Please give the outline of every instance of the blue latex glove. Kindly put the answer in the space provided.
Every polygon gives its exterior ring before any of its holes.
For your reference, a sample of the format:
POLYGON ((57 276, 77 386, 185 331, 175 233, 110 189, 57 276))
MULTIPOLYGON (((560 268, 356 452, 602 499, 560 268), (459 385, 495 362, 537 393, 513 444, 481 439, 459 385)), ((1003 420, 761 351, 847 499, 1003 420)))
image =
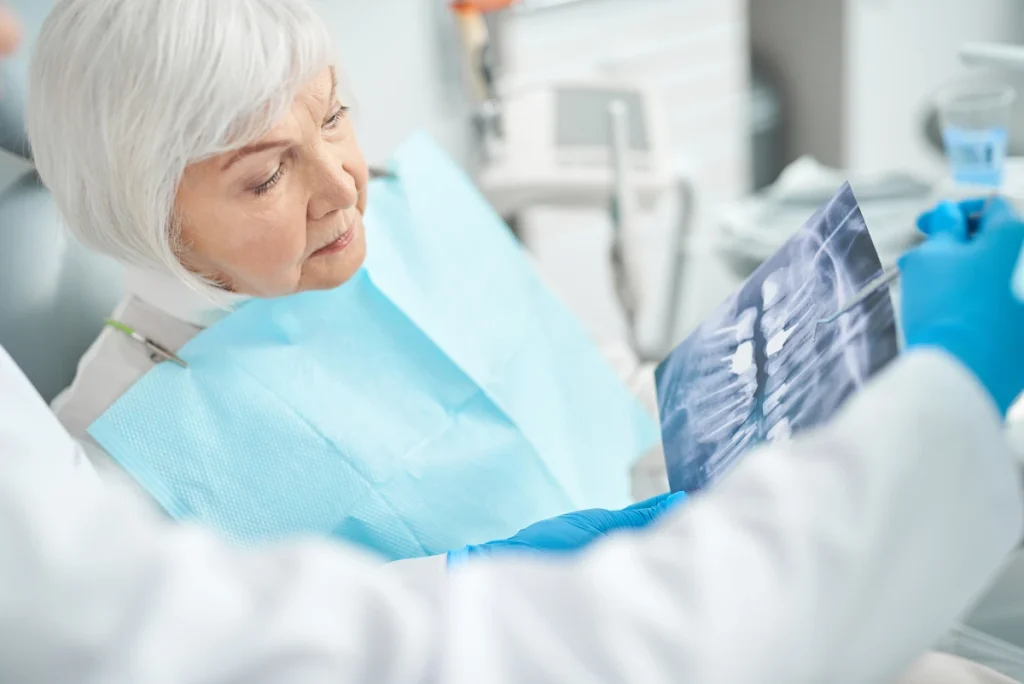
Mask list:
POLYGON ((958 204, 943 203, 919 219, 918 227, 929 236, 925 243, 903 256, 899 262, 902 282, 902 320, 907 347, 937 347, 950 353, 970 369, 990 394, 1003 416, 1024 386, 1024 307, 1011 293, 1011 278, 1024 236, 1024 225, 1007 201, 997 198, 990 201, 971 235, 969 217, 982 210, 985 200, 972 200, 958 204))
POLYGON ((595 541, 613 532, 641 529, 656 521, 661 515, 686 499, 684 492, 674 494, 665 494, 634 505, 620 511, 594 509, 575 512, 536 523, 519 532, 509 539, 472 546, 448 553, 447 561, 450 568, 471 558, 499 554, 564 553, 578 551, 595 541))

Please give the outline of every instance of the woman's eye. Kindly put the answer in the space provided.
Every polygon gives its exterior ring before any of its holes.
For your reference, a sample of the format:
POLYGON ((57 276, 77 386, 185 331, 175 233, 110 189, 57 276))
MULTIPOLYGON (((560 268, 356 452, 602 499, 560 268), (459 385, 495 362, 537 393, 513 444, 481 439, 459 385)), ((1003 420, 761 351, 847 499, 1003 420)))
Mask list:
POLYGON ((346 116, 350 108, 343 106, 341 106, 336 113, 326 120, 323 125, 324 129, 330 129, 336 127, 346 116))
POLYGON ((263 183, 252 189, 253 193, 258 196, 262 196, 268 192, 280 181, 284 174, 284 165, 282 164, 277 169, 271 177, 263 183))

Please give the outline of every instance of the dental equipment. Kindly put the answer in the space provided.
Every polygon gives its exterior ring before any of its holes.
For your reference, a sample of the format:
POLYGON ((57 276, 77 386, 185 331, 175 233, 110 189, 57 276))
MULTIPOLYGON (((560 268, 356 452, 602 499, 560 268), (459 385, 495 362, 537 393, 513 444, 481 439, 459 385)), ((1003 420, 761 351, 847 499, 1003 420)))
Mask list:
MULTIPOLYGON (((861 304, 881 289, 896 281, 900 275, 899 266, 894 266, 887 269, 877 278, 869 283, 835 313, 817 322, 815 326, 831 324, 842 316, 861 304)), ((967 217, 967 235, 968 239, 976 233, 980 226, 980 222, 996 195, 992 194, 988 197, 980 210, 967 217)))
POLYGON ((634 201, 629 189, 628 152, 628 137, 629 115, 626 103, 621 100, 615 100, 608 104, 611 137, 610 144, 614 174, 614 192, 611 203, 612 241, 610 253, 615 290, 626 321, 629 342, 635 350, 639 347, 636 330, 636 312, 638 304, 637 297, 628 268, 625 250, 625 238, 633 213, 632 205, 634 201))
POLYGON ((188 364, 174 353, 165 347, 154 341, 140 334, 130 327, 118 321, 111 319, 106 319, 105 324, 127 336, 146 347, 153 357, 165 361, 169 361, 183 368, 188 368, 188 364))
POLYGON ((969 67, 992 68, 1010 71, 1024 71, 1024 46, 1006 44, 975 42, 962 44, 959 51, 961 61, 969 67))
MULTIPOLYGON (((497 211, 509 221, 526 248, 542 258, 546 247, 557 242, 544 218, 550 211, 583 210, 610 217, 615 247, 601 250, 611 267, 617 314, 626 324, 638 314, 640 288, 639 275, 635 272, 627 293, 626 256, 638 253, 638 227, 670 193, 678 193, 681 210, 676 224, 669 229, 669 275, 656 286, 670 288, 663 301, 667 310, 656 340, 649 349, 632 349, 644 360, 658 362, 675 345, 684 276, 684 251, 692 222, 695 192, 691 176, 681 170, 678 160, 670 167, 666 131, 656 98, 642 86, 605 77, 515 81, 503 84, 501 101, 503 128, 501 153, 487 158, 480 169, 477 183, 497 211), (613 117, 612 109, 622 112, 613 117)), ((590 309, 593 296, 580 290, 578 282, 565 282, 563 296, 578 300, 577 311, 590 309)), ((635 330, 626 333, 636 343, 635 330)))
POLYGON ((499 154, 504 136, 501 101, 497 85, 499 42, 498 37, 501 15, 515 5, 518 0, 454 0, 449 7, 455 18, 459 33, 464 73, 470 101, 474 108, 473 118, 480 148, 485 159, 490 159, 499 154))
POLYGON ((461 1, 451 3, 450 7, 456 18, 466 67, 465 71, 471 96, 476 103, 485 102, 492 94, 487 78, 486 55, 490 40, 490 35, 481 10, 472 2, 461 1))
POLYGON ((899 268, 894 266, 887 269, 877 278, 860 290, 851 300, 846 303, 835 313, 817 322, 816 326, 829 324, 834 322, 842 316, 861 304, 866 300, 877 292, 882 288, 892 283, 899 278, 900 274, 899 268))

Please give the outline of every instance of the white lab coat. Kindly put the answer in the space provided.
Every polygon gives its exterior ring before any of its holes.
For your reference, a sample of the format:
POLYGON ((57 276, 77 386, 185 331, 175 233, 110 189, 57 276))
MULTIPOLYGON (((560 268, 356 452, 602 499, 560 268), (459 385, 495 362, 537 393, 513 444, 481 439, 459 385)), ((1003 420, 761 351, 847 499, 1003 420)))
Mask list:
POLYGON ((312 541, 256 552, 231 551, 201 529, 169 524, 100 485, 77 447, 5 354, 0 356, 0 682, 105 682, 204 684, 279 682, 468 683, 645 682, 796 684, 891 682, 948 627, 988 583, 1020 536, 1024 510, 1015 466, 989 398, 962 367, 940 352, 912 352, 854 399, 829 428, 750 454, 717 488, 691 501, 649 532, 611 538, 578 557, 559 561, 528 559, 470 563, 455 573, 408 573, 344 546, 312 541))

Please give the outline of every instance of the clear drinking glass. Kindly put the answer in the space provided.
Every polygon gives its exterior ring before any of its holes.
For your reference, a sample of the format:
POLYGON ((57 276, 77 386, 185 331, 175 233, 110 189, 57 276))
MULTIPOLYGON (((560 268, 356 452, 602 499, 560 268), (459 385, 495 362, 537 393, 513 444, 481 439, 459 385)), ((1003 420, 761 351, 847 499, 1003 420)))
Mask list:
POLYGON ((1007 154, 1010 118, 1016 92, 1012 87, 998 82, 974 80, 953 84, 939 92, 936 101, 942 127, 945 148, 954 182, 996 188, 1002 184, 1004 167, 1007 154))

